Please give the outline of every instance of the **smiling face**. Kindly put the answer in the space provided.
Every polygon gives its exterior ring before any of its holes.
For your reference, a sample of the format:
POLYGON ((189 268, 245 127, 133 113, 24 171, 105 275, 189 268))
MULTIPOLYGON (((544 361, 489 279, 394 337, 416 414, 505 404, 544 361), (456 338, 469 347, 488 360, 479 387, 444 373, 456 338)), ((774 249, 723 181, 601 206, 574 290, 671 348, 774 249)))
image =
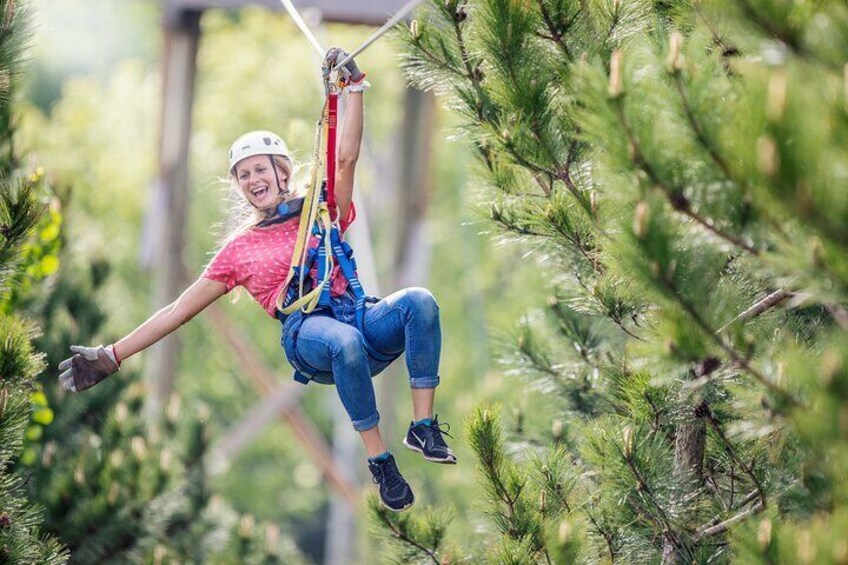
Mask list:
POLYGON ((234 171, 235 179, 243 195, 253 207, 262 210, 270 210, 276 207, 281 201, 285 200, 284 196, 288 191, 289 170, 277 163, 268 155, 256 155, 242 160, 237 163, 234 171))

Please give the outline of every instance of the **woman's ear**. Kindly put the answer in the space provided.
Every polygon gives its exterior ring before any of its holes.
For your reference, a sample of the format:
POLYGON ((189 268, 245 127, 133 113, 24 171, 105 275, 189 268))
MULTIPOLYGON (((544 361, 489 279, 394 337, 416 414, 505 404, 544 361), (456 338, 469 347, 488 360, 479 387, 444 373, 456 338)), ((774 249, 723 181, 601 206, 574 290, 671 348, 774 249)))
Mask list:
POLYGON ((278 189, 283 193, 289 192, 289 187, 288 189, 289 181, 289 176, 285 170, 281 167, 277 166, 278 175, 277 176, 279 184, 278 189))

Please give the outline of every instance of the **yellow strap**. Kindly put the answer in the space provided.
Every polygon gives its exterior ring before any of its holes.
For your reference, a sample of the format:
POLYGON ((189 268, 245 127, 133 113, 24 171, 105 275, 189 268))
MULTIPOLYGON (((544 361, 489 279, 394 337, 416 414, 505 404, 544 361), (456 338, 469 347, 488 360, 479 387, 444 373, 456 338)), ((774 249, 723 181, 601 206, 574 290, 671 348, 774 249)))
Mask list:
POLYGON ((316 133, 313 146, 312 167, 309 185, 306 193, 298 231, 298 237, 293 252, 290 273, 292 273, 296 265, 303 265, 305 260, 308 241, 312 226, 317 216, 320 199, 319 178, 319 171, 324 168, 323 147, 324 133, 326 129, 327 108, 325 103, 325 109, 316 126, 316 133))
MULTIPOLYGON (((320 133, 318 137, 319 142, 314 149, 312 177, 310 200, 314 212, 320 214, 321 208, 319 172, 324 171, 326 167, 326 151, 327 135, 329 124, 329 100, 325 100, 322 117, 318 125, 320 133)), ((300 277, 298 283, 298 293, 301 297, 304 293, 304 283, 306 279, 305 264, 308 255, 307 250, 309 237, 314 223, 317 219, 316 215, 312 214, 309 219, 309 223, 305 226, 306 236, 299 251, 300 277)))
MULTIPOLYGON (((301 297, 287 307, 283 308, 278 297, 278 307, 284 314, 288 315, 300 309, 305 313, 310 313, 317 307, 321 294, 324 289, 330 282, 333 265, 332 256, 332 243, 329 237, 324 237, 325 257, 325 278, 319 282, 309 293, 304 294, 301 292, 301 297)), ((320 221, 326 230, 330 230, 331 222, 329 212, 325 204, 321 203, 320 221)))
POLYGON ((329 106, 325 103, 321 118, 317 124, 313 150, 313 167, 301 214, 297 237, 291 259, 291 266, 285 282, 276 300, 277 309, 288 315, 301 308, 306 313, 312 312, 317 305, 322 291, 329 282, 333 268, 332 245, 329 237, 325 237, 325 278, 321 281, 308 293, 304 294, 303 284, 306 277, 305 266, 308 244, 314 222, 319 221, 324 230, 331 230, 332 222, 326 203, 321 202, 318 175, 325 167, 325 148, 329 106), (284 309, 283 305, 289 284, 298 284, 300 298, 284 309), (295 268, 298 264, 300 268, 300 279, 294 282, 295 268))

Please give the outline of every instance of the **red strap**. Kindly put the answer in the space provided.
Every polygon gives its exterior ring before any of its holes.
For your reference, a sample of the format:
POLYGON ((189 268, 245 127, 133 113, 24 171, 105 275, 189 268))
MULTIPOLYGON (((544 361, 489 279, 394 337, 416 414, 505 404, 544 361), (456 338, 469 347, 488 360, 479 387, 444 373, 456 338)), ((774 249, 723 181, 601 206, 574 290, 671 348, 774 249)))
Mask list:
POLYGON ((119 368, 121 365, 121 360, 119 356, 116 348, 114 344, 111 345, 112 349, 112 352, 115 357, 116 362, 119 368))
POLYGON ((335 195, 336 147, 337 117, 337 113, 338 94, 330 93, 328 96, 328 123, 327 146, 326 171, 327 175, 327 203, 330 215, 332 221, 335 221, 338 214, 335 195))

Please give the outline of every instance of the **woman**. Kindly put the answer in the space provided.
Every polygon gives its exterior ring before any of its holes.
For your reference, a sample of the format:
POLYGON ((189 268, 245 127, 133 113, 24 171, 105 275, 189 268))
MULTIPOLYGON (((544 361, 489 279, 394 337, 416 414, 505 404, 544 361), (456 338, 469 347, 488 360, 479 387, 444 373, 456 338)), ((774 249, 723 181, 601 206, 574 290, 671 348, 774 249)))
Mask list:
MULTIPOLYGON (((293 165, 284 141, 271 132, 250 132, 235 141, 230 151, 229 174, 233 186, 254 211, 249 222, 230 236, 200 276, 176 301, 162 309, 125 337, 108 347, 71 346, 74 356, 60 363, 60 382, 65 389, 76 392, 91 387, 119 369, 121 361, 149 347, 185 323, 234 287, 243 286, 271 315, 283 322, 283 343, 291 365, 310 374, 332 374, 338 394, 364 444, 370 469, 385 507, 399 512, 413 505, 414 496, 382 439, 371 377, 384 369, 390 362, 405 352, 412 391, 413 417, 403 444, 433 462, 455 464, 456 458, 444 440, 433 407, 435 387, 439 384, 438 367, 441 341, 438 307, 429 291, 419 288, 403 289, 366 308, 360 327, 348 282, 337 266, 331 274, 331 304, 306 315, 299 311, 285 317, 278 307, 287 290, 286 282, 299 224, 297 211, 303 202, 292 183, 293 165)), ((348 99, 338 151, 335 190, 340 229, 343 233, 355 218, 352 196, 355 168, 361 143, 363 126, 363 90, 369 85, 352 58, 340 71, 348 99)), ((324 64, 328 69, 348 55, 336 47, 328 51, 324 64)))

